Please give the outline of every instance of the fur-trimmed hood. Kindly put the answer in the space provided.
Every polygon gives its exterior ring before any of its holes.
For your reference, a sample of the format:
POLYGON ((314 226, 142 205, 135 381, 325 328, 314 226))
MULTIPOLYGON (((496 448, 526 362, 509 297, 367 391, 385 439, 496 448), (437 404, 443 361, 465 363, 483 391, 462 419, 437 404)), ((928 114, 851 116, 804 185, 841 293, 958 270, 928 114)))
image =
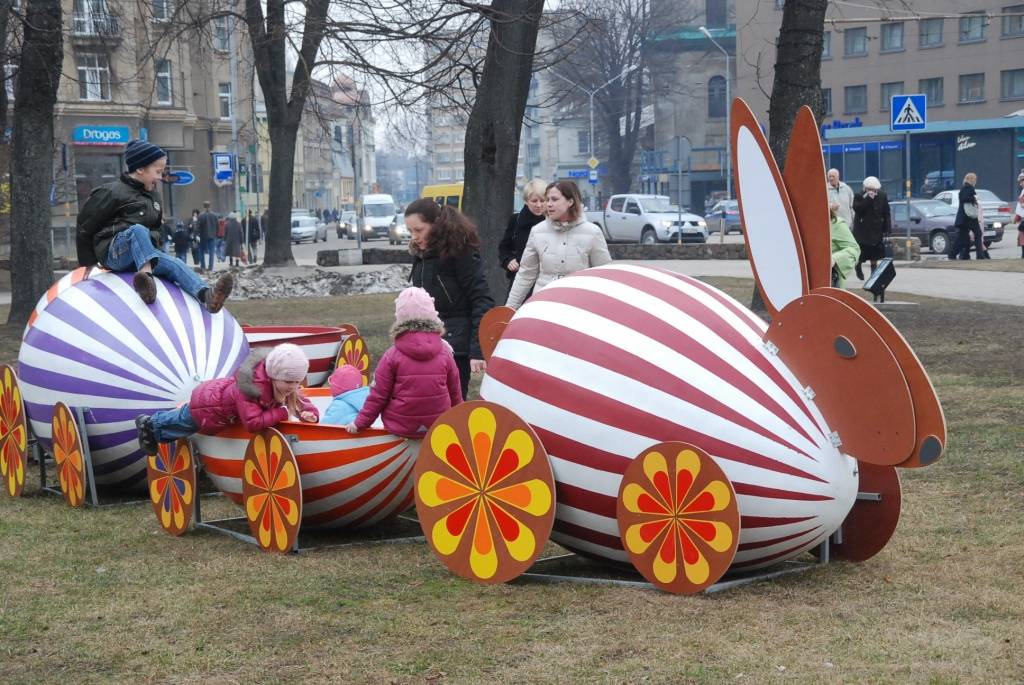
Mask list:
POLYGON ((235 374, 235 379, 239 390, 248 397, 259 398, 265 393, 266 382, 270 378, 266 375, 265 366, 262 364, 273 348, 269 347, 261 347, 257 348, 251 348, 249 354, 239 367, 235 374), (264 381, 262 387, 258 380, 264 381), (256 367, 260 367, 258 373, 256 367))
POLYGON ((411 319, 400 323, 396 322, 390 329, 389 334, 393 340, 404 333, 411 332, 421 332, 436 333, 443 336, 445 332, 444 326, 436 321, 432 321, 424 319, 411 319))

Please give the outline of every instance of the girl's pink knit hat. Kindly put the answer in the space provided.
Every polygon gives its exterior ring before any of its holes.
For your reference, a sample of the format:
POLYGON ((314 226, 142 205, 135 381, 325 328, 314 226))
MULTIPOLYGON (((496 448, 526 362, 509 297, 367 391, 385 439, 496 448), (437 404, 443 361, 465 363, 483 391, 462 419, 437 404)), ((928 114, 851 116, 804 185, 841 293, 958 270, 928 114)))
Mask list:
POLYGON ((360 371, 353 366, 346 364, 337 368, 328 378, 328 382, 332 395, 336 396, 349 391, 353 390, 362 386, 362 375, 360 371))
POLYGON ((417 287, 410 287, 401 291, 395 302, 395 321, 396 325, 413 320, 419 320, 435 323, 439 326, 443 325, 435 308, 433 299, 424 289, 417 287))
POLYGON ((292 381, 301 381, 306 379, 309 363, 302 349, 293 343, 283 343, 274 347, 265 359, 265 368, 268 376, 273 380, 292 381))

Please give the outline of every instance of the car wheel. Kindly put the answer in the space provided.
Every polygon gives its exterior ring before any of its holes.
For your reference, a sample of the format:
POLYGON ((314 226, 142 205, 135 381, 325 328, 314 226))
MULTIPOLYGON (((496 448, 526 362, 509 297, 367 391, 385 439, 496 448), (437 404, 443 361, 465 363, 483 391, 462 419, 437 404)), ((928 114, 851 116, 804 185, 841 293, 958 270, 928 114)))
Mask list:
POLYGON ((947 254, 950 246, 950 239, 948 233, 945 231, 941 230, 934 232, 930 237, 929 246, 933 254, 947 254))
POLYGON ((656 234, 653 228, 648 227, 643 230, 640 241, 642 245, 643 244, 647 245, 652 244, 656 244, 657 240, 656 234))

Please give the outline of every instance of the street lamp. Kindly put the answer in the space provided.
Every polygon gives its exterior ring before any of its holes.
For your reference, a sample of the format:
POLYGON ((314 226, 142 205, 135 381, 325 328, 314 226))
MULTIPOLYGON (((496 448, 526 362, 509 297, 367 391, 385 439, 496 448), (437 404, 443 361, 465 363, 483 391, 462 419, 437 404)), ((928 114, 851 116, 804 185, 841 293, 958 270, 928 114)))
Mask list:
POLYGON ((731 148, 730 111, 731 107, 730 96, 730 57, 728 52, 713 38, 708 30, 705 26, 700 26, 699 31, 707 38, 725 55, 726 65, 726 72, 725 76, 726 84, 726 120, 725 124, 726 162, 727 199, 732 199, 731 184, 731 148))
POLYGON ((639 65, 633 65, 623 70, 622 72, 595 89, 589 90, 556 72, 549 67, 547 69, 548 72, 568 83, 572 86, 578 88, 588 94, 589 98, 590 122, 589 149, 589 154, 590 158, 594 158, 594 98, 597 92, 598 92, 620 78, 624 78, 629 73, 636 69, 639 65))

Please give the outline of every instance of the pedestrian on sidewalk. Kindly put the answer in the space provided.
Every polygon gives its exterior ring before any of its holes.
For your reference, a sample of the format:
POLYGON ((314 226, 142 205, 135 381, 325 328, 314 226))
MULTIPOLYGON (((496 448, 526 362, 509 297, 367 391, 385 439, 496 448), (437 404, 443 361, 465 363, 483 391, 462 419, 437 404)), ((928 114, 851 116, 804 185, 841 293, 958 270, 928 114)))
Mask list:
POLYGON ((231 212, 225 222, 225 254, 229 261, 230 266, 237 266, 242 256, 242 251, 245 239, 242 227, 235 212, 231 212))
POLYGON ((508 223, 503 237, 499 245, 499 262, 504 269, 510 290, 518 271, 529 236, 533 227, 545 219, 545 195, 546 181, 536 178, 525 184, 522 195, 525 204, 519 212, 512 215, 508 223))
POLYGON ((884 240, 891 232, 891 212, 886 193, 881 188, 880 180, 873 176, 869 176, 863 180, 863 190, 854 196, 853 203, 854 217, 853 234, 860 248, 861 253, 854 270, 857 277, 863 280, 864 276, 861 266, 865 261, 870 262, 872 273, 877 266, 878 261, 884 257, 884 240))
POLYGON ((959 204, 954 224, 958 230, 957 238, 950 255, 950 259, 969 260, 972 238, 972 234, 977 258, 982 260, 987 257, 983 244, 983 233, 979 220, 980 208, 975 189, 977 181, 977 174, 969 171, 964 178, 963 185, 958 196, 959 204))
POLYGON ((200 241, 200 255, 201 259, 200 266, 211 272, 214 267, 214 255, 216 247, 219 217, 210 210, 210 201, 203 201, 204 210, 198 217, 200 241))
POLYGON ((126 172, 118 180, 93 189, 78 215, 76 233, 78 260, 81 266, 101 265, 111 271, 124 272, 134 271, 133 286, 145 304, 153 304, 157 296, 156 276, 174 283, 205 306, 212 313, 219 312, 234 286, 230 274, 223 277, 211 288, 185 263, 163 251, 162 208, 155 191, 166 174, 166 153, 157 146, 142 140, 133 140, 125 147, 126 172))
POLYGON ((852 226, 854 221, 853 206, 854 194, 850 186, 840 180, 840 172, 834 168, 827 171, 827 190, 830 209, 834 208, 838 215, 848 227, 852 226))
POLYGON ((252 213, 252 209, 248 210, 244 226, 244 232, 247 237, 248 249, 248 261, 251 265, 257 263, 257 248, 261 238, 261 233, 260 218, 252 213))
POLYGON ((1017 245, 1021 247, 1021 258, 1024 259, 1024 170, 1018 176, 1017 180, 1021 191, 1018 197, 1017 203, 1015 211, 1014 221, 1017 225, 1018 232, 1017 245))

